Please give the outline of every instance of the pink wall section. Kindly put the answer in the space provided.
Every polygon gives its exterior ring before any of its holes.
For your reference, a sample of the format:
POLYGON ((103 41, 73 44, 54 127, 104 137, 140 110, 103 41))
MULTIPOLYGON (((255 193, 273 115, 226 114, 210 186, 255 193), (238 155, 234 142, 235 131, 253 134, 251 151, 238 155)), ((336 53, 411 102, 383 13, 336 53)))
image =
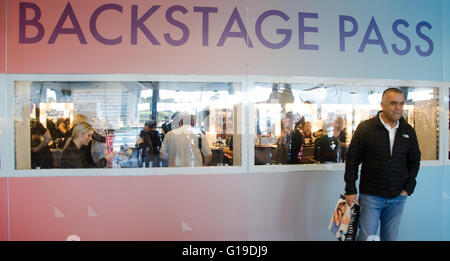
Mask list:
POLYGON ((87 177, 12 178, 9 179, 10 189, 11 240, 67 240, 69 236, 75 235, 83 240, 244 240, 247 236, 247 213, 248 209, 247 194, 247 175, 173 175, 169 176, 87 177))
POLYGON ((7 200, 7 179, 5 178, 0 178, 0 241, 4 241, 8 240, 8 210, 7 205, 8 207, 7 200))
POLYGON ((6 41, 5 36, 6 36, 5 32, 6 28, 6 17, 5 13, 6 9, 6 1, 4 0, 0 0, 0 73, 5 73, 6 67, 5 68, 6 58, 6 54, 5 56, 6 50, 6 41))
MULTIPOLYGON (((224 1, 170 1, 162 0, 148 1, 144 0, 128 1, 78 0, 77 1, 27 0, 28 8, 21 7, 26 11, 25 20, 34 22, 21 23, 25 26, 25 38, 30 39, 39 35, 37 28, 41 27, 42 35, 33 42, 20 41, 20 1, 8 1, 8 66, 8 73, 122 73, 183 74, 241 74, 246 72, 245 42, 241 39, 228 39, 223 47, 216 45, 235 6, 245 11, 246 1, 239 1, 231 5, 224 1), (169 34, 172 39, 179 40, 183 38, 182 30, 167 22, 166 13, 169 7, 176 4, 181 5, 188 11, 185 15, 180 11, 173 12, 173 16, 189 28, 189 39, 182 45, 170 45, 164 35, 169 34), (217 7, 220 15, 211 14, 208 33, 208 47, 202 45, 202 14, 194 11, 194 5, 217 7), (142 27, 137 28, 137 41, 133 43, 131 30, 132 26, 133 5, 137 6, 137 19, 142 18, 143 23, 160 44, 154 44, 144 35, 142 27), (50 40, 60 18, 65 19, 62 29, 81 28, 76 33, 58 34, 54 43, 50 40), (91 19, 96 10, 106 4, 114 4, 122 9, 122 13, 112 8, 100 13, 95 23, 91 23, 91 19), (94 24, 102 38, 115 39, 121 38, 121 42, 114 44, 105 44, 93 33, 90 24, 94 24), (70 8, 74 22, 63 14, 66 8, 70 8), (157 5, 161 6, 146 19, 145 14, 157 5), (39 10, 41 15, 38 21, 34 9, 39 10), (79 39, 80 30, 85 41, 79 39)), ((242 20, 246 20, 246 12, 242 11, 242 20)))

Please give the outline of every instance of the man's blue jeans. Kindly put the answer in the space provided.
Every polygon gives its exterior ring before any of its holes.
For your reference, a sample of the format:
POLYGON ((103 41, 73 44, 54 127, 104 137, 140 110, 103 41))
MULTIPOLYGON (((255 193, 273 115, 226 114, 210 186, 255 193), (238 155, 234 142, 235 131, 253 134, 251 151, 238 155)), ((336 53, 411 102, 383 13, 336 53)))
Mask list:
POLYGON ((400 195, 395 198, 384 198, 360 193, 359 198, 360 211, 359 232, 358 241, 366 241, 369 236, 377 234, 378 225, 380 222, 380 240, 385 241, 394 241, 397 239, 401 217, 406 200, 407 197, 400 195))

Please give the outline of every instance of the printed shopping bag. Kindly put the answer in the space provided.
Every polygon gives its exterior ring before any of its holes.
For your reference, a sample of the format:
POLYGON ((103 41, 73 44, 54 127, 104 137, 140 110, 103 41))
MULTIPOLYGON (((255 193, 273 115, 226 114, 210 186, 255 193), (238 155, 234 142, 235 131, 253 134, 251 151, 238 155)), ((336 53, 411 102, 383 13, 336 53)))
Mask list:
POLYGON ((347 204, 345 200, 345 195, 341 194, 338 200, 332 216, 330 221, 328 229, 334 234, 339 241, 355 241, 356 237, 359 220, 359 205, 355 204, 351 207, 347 204))

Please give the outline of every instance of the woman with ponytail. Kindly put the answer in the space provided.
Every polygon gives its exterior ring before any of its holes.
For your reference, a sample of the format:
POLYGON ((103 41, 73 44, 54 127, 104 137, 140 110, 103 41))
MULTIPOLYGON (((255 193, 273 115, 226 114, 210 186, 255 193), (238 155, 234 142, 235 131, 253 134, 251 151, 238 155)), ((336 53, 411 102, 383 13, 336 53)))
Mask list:
POLYGON ((112 154, 105 154, 104 158, 100 159, 97 164, 86 160, 81 150, 82 146, 87 146, 91 140, 94 133, 94 131, 91 125, 85 122, 79 122, 73 129, 72 135, 67 140, 64 148, 62 152, 61 161, 61 168, 99 168, 106 167, 108 161, 112 156, 112 154))

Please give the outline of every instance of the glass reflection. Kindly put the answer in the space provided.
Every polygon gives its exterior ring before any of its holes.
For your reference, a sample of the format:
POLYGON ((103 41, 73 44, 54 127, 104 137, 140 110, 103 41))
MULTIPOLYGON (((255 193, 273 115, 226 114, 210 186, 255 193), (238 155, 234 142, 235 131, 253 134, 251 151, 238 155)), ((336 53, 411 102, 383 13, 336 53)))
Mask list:
POLYGON ((93 167, 126 168, 138 168, 180 166, 232 166, 241 165, 241 124, 236 116, 240 114, 240 84, 229 82, 15 82, 15 138, 16 169, 45 168, 89 168, 93 167), (164 139, 172 134, 184 135, 185 147, 180 147, 182 143, 178 142, 178 151, 168 150, 164 145, 170 143, 164 139), (189 164, 171 164, 171 153, 180 159, 180 155, 189 160, 189 164), (86 131, 74 132, 74 128, 82 123, 87 123, 92 129, 85 127, 86 131), (192 122, 184 123, 178 119, 186 114, 192 115, 192 122), (193 139, 194 134, 202 139, 193 139))
MULTIPOLYGON (((280 83, 255 83, 253 96, 255 124, 255 165, 288 164, 312 164, 345 162, 347 149, 354 131, 360 122, 375 116, 381 108, 380 104, 382 92, 389 86, 345 86, 280 83)), ((415 127, 422 153, 422 160, 438 160, 438 148, 439 140, 438 119, 439 105, 437 88, 416 88, 403 86, 399 88, 405 93, 406 103, 403 116, 408 123, 415 127)))

